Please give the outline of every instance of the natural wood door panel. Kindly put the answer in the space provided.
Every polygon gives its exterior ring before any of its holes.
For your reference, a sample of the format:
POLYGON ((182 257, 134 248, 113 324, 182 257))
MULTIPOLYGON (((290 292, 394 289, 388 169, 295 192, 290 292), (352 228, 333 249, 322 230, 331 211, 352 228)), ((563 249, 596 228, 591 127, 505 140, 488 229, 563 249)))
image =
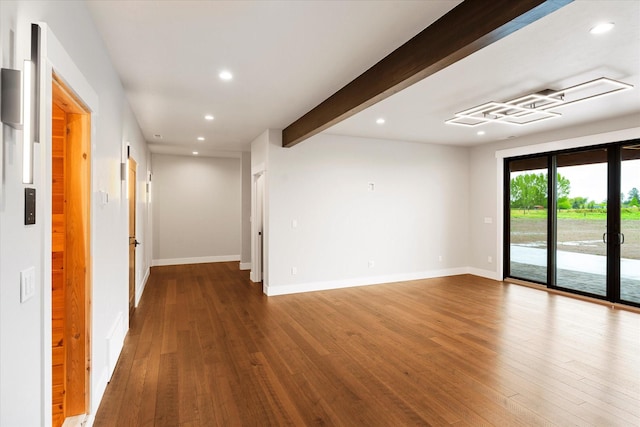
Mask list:
POLYGON ((66 350, 65 345, 65 283, 66 279, 65 264, 66 231, 65 202, 65 150, 67 130, 67 117, 65 112, 53 102, 52 107, 53 114, 52 125, 52 271, 52 293, 51 297, 52 311, 52 362, 54 374, 52 378, 52 398, 54 427, 58 427, 64 419, 65 371, 66 350))
POLYGON ((90 324, 89 320, 91 267, 90 260, 90 167, 91 163, 90 148, 91 123, 88 111, 54 77, 53 88, 52 150, 52 298, 53 369, 55 373, 52 384, 54 399, 53 426, 59 427, 66 417, 84 413, 88 410, 88 394, 90 367, 90 324))
POLYGON ((89 206, 90 182, 90 161, 88 135, 90 127, 88 114, 67 114, 69 131, 67 136, 65 182, 66 199, 74 202, 67 203, 65 208, 66 220, 66 242, 65 255, 66 259, 65 318, 65 332, 67 352, 66 369, 66 390, 65 415, 70 416, 85 413, 87 407, 88 361, 88 331, 87 292, 90 271, 88 263, 90 259, 89 236, 90 213, 89 206))

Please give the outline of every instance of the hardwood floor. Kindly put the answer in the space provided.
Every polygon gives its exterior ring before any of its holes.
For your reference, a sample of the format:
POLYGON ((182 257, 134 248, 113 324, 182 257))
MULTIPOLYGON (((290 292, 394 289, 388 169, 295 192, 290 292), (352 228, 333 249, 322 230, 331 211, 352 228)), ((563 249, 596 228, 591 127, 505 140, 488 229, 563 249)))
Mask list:
POLYGON ((322 425, 367 426, 433 425, 487 425, 518 426, 553 425, 640 426, 640 315, 517 285, 495 282, 470 275, 276 297, 263 296, 260 285, 250 283, 247 272, 238 271, 237 262, 154 268, 131 325, 120 360, 96 416, 94 426, 149 426, 322 425))

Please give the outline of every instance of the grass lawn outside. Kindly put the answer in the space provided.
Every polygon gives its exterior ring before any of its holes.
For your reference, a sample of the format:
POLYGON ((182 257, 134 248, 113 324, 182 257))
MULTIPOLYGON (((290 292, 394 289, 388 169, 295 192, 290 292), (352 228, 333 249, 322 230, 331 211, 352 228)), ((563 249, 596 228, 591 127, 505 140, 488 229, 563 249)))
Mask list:
MULTIPOLYGON (((580 209, 576 210, 558 210, 557 230, 558 234, 558 250, 606 256, 606 246, 601 239, 606 230, 606 210, 597 210, 580 209)), ((542 248, 546 247, 547 233, 547 213, 545 209, 525 211, 518 209, 511 209, 511 244, 542 248)), ((625 236, 625 242, 621 248, 623 258, 632 259, 640 259, 640 210, 636 208, 623 208, 621 214, 621 223, 622 231, 625 236)))

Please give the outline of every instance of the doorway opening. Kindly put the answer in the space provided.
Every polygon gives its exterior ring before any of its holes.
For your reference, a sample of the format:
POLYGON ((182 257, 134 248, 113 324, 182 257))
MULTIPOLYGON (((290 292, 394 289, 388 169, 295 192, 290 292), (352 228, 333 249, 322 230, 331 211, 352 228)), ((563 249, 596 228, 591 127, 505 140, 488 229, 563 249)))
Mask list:
POLYGON ((66 418, 87 413, 89 409, 90 363, 90 343, 91 253, 90 219, 91 163, 91 115, 88 109, 54 73, 52 83, 52 262, 51 280, 52 290, 52 426, 61 426, 66 418))
POLYGON ((139 243, 136 239, 136 179, 137 164, 133 158, 128 157, 128 170, 127 191, 129 207, 129 318, 131 318, 135 310, 136 266, 136 248, 139 243))
POLYGON ((263 282, 264 270, 264 200, 265 178, 264 171, 254 175, 254 196, 253 205, 252 236, 253 256, 252 262, 251 281, 258 283, 263 282))

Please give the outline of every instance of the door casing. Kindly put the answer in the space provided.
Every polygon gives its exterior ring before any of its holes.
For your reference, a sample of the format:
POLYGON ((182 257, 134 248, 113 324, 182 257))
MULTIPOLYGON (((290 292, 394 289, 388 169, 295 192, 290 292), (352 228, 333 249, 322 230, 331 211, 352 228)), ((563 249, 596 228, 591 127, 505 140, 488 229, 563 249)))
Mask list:
POLYGON ((127 166, 128 170, 127 186, 127 191, 129 211, 129 313, 130 319, 135 310, 136 269, 136 247, 138 243, 136 239, 136 201, 137 163, 133 158, 129 157, 127 166))
MULTIPOLYGON (((58 106, 65 114, 66 135, 63 157, 64 166, 63 171, 64 197, 60 202, 64 204, 64 213, 56 215, 56 224, 54 224, 54 209, 52 204, 52 233, 63 234, 63 285, 62 300, 52 302, 52 317, 57 307, 63 315, 64 367, 63 384, 64 388, 63 409, 63 418, 88 413, 90 403, 91 339, 91 203, 91 114, 88 108, 75 96, 73 91, 53 72, 52 85, 52 103, 58 106)), ((52 151, 52 163, 54 155, 52 151)))

